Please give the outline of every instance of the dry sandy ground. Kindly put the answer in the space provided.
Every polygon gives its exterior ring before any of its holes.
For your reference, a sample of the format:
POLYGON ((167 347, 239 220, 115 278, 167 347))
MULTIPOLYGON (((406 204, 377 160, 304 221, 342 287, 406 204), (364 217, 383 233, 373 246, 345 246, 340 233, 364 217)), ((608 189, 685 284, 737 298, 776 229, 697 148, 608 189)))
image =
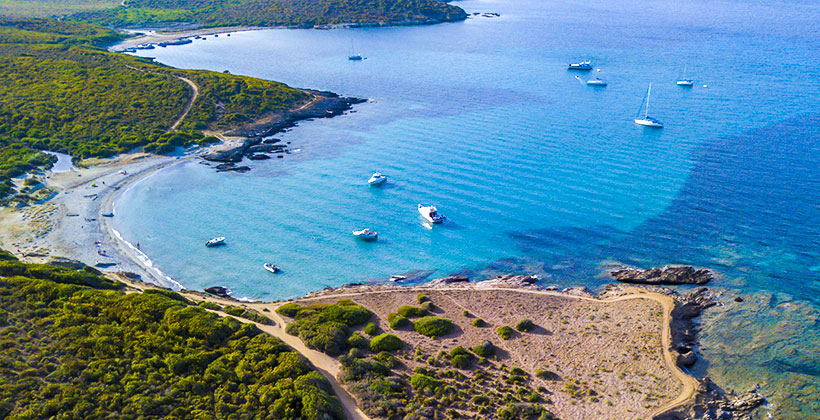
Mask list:
MULTIPOLYGON (((692 397, 694 380, 677 369, 669 352, 669 319, 673 303, 670 297, 637 288, 614 288, 598 298, 586 294, 545 291, 539 288, 505 287, 491 281, 435 288, 425 287, 368 286, 321 292, 294 302, 308 304, 351 299, 374 312, 383 331, 393 332, 410 345, 401 358, 407 374, 416 366, 430 367, 424 360, 442 350, 448 351, 458 345, 469 347, 488 340, 501 350, 497 361, 491 361, 493 365, 519 366, 532 376, 531 387, 544 386, 549 390, 552 403, 545 406, 561 419, 647 419, 692 397), (386 316, 403 305, 417 305, 418 293, 422 293, 438 306, 434 314, 450 319, 458 326, 453 333, 436 341, 409 330, 392 331, 387 325, 386 316), (501 325, 513 326, 523 318, 531 318, 539 328, 529 333, 516 332, 511 340, 501 340, 494 330, 501 325), (593 389, 597 395, 595 402, 588 395, 573 398, 564 386, 570 380, 583 384, 582 389, 593 389), (546 380, 534 377, 537 369, 550 370, 561 378, 546 380), (480 329, 471 325, 477 317, 485 320, 489 325, 480 329), (423 356, 417 359, 417 349, 423 356)), ((206 300, 254 309, 273 319, 277 326, 265 330, 291 343, 295 338, 283 332, 287 321, 274 311, 283 302, 241 303, 195 293, 186 295, 197 300, 206 300)), ((339 363, 323 354, 307 348, 297 339, 299 347, 295 347, 332 380, 335 389, 340 387, 334 377, 339 371, 339 363)), ((367 418, 359 411, 353 418, 367 418)))
POLYGON ((110 46, 108 49, 113 52, 120 52, 141 44, 156 44, 162 42, 170 42, 186 38, 191 38, 197 36, 205 36, 219 34, 225 34, 233 32, 247 31, 263 29, 272 29, 270 28, 248 27, 219 27, 215 28, 206 28, 173 32, 173 31, 135 30, 130 32, 135 33, 137 32, 145 34, 125 40, 120 43, 110 46))

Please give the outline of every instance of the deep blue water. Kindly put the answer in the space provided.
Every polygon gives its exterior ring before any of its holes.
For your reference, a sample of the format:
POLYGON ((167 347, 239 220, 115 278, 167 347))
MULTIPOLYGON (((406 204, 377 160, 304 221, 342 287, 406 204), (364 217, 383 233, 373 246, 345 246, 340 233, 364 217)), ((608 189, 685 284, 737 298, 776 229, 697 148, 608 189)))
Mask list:
MULTIPOLYGON (((296 152, 283 159, 249 163, 254 169, 246 174, 217 174, 209 167, 195 162, 162 171, 132 187, 118 199, 116 227, 128 241, 137 242, 163 271, 187 287, 200 288, 215 284, 229 285, 238 296, 263 299, 293 297, 330 285, 384 279, 393 274, 417 270, 435 277, 463 271, 479 278, 510 272, 540 273, 548 284, 598 286, 602 266, 614 261, 643 266, 677 263, 711 266, 724 274, 715 285, 746 293, 782 294, 815 312, 820 302, 820 161, 818 120, 820 8, 816 2, 636 2, 547 2, 459 1, 467 11, 498 12, 503 16, 435 26, 341 30, 272 30, 240 33, 143 53, 175 67, 223 70, 371 99, 347 116, 308 122, 281 136, 296 152), (632 120, 649 83, 653 82, 651 114, 665 123, 663 131, 635 127, 632 120), (584 80, 598 75, 610 83, 605 89, 587 87, 566 70, 567 62, 590 58, 602 71, 578 75, 584 80), (449 219, 444 225, 426 229, 415 210, 418 202, 434 203, 449 219), (367 226, 381 232, 378 243, 355 242, 350 231, 367 226), (383 189, 368 188, 364 181, 377 169, 391 177, 383 189), (690 90, 674 85, 685 64, 696 83, 690 90), (228 237, 228 247, 206 250, 204 241, 219 234, 228 237), (283 266, 283 274, 272 276, 260 267, 268 260, 283 266), (345 57, 355 50, 368 59, 350 63, 345 57)), ((817 374, 806 368, 798 372, 817 388, 817 374)), ((818 342, 816 324, 808 322, 807 341, 818 342)), ((762 357, 754 366, 765 370, 770 360, 762 357)), ((709 355, 713 366, 720 366, 720 355, 709 355)))

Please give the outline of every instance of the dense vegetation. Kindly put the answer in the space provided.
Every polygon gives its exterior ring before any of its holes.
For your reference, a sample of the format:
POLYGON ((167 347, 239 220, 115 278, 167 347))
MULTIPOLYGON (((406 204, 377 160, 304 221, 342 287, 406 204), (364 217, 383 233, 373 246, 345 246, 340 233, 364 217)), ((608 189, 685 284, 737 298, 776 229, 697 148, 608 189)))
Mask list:
POLYGON ((286 328, 287 333, 298 337, 309 347, 334 356, 341 354, 350 348, 348 341, 351 334, 350 327, 362 325, 366 323, 372 315, 370 311, 359 305, 349 300, 342 300, 334 304, 319 304, 307 306, 303 306, 293 303, 283 305, 277 309, 277 313, 295 319, 286 328))
POLYGON ((299 355, 279 340, 263 333, 252 324, 243 324, 231 318, 221 318, 187 302, 184 298, 172 292, 126 293, 116 290, 118 284, 96 276, 92 269, 76 270, 53 266, 4 261, 0 273, 0 384, 0 418, 19 419, 46 418, 82 419, 195 418, 314 419, 344 419, 338 401, 330 392, 329 384, 299 355))
POLYGON ((110 26, 125 27, 166 26, 193 25, 210 27, 223 26, 270 26, 309 27, 347 23, 377 24, 382 23, 428 23, 466 19, 466 13, 461 9, 436 0, 397 0, 367 1, 332 0, 130 0, 122 6, 74 14, 71 18, 110 26))
POLYGON ((19 20, 1 19, 0 24, 0 160, 0 199, 13 193, 11 178, 38 168, 46 168, 54 159, 34 152, 39 149, 68 153, 76 158, 106 157, 143 147, 146 152, 165 153, 194 144, 204 145, 217 140, 204 135, 198 130, 233 127, 275 111, 287 109, 307 99, 309 94, 280 83, 222 73, 197 70, 178 70, 136 57, 105 52, 92 45, 117 39, 116 33, 94 26, 45 20, 19 20), (169 131, 193 95, 192 89, 182 78, 189 79, 199 87, 199 94, 190 111, 175 132, 169 131))
POLYGON ((449 334, 454 328, 454 324, 449 319, 431 316, 427 316, 418 320, 413 323, 413 329, 420 334, 430 337, 440 337, 449 334))

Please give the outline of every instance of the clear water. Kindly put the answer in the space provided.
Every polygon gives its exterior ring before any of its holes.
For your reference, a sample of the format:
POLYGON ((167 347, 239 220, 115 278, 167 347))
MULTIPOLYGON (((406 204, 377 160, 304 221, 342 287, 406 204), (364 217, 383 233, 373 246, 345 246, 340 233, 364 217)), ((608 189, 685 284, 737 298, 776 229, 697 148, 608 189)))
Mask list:
POLYGON ((280 137, 298 151, 281 159, 247 163, 255 169, 245 174, 220 174, 196 161, 162 171, 133 186, 118 199, 116 228, 149 255, 162 270, 189 288, 228 284, 238 296, 260 299, 288 298, 342 283, 382 280, 393 274, 417 270, 434 277, 463 272, 479 278, 510 272, 538 273, 550 284, 598 286, 601 265, 614 261, 644 266, 679 263, 709 266, 724 274, 714 285, 763 299, 759 310, 743 314, 749 321, 729 332, 712 331, 703 338, 708 372, 729 389, 765 376, 764 390, 787 419, 820 409, 816 392, 820 388, 817 326, 820 285, 820 114, 816 112, 819 90, 820 5, 813 2, 672 1, 556 2, 523 1, 459 1, 467 11, 498 12, 503 16, 435 26, 344 30, 274 30, 237 33, 180 46, 141 52, 175 67, 223 70, 371 99, 347 116, 304 123, 280 137), (800 339, 772 341, 766 349, 731 358, 721 346, 731 339, 737 349, 759 345, 759 332, 783 328, 774 309, 784 299, 804 309, 796 321, 800 339), (652 81, 651 115, 666 123, 663 131, 636 127, 631 121, 652 81), (418 202, 434 203, 449 220, 428 230, 415 211, 418 202), (567 72, 566 63, 589 58, 602 70, 591 74, 567 72), (355 242, 350 231, 367 226, 381 233, 377 243, 355 242), (366 179, 377 169, 391 177, 383 188, 367 188, 366 179), (674 85, 685 64, 696 85, 690 90, 674 85), (599 76, 610 82, 607 88, 592 88, 575 79, 599 76), (226 235, 228 247, 205 249, 204 240, 226 235), (261 268, 269 260, 284 270, 275 277, 261 268), (345 59, 353 51, 368 57, 360 63, 345 59), (747 369, 728 369, 742 359, 747 369))

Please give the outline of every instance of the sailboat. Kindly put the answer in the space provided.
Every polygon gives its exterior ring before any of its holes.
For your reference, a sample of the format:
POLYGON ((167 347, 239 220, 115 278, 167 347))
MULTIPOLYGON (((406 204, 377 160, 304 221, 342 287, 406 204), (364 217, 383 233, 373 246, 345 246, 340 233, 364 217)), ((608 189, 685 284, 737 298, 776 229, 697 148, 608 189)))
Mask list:
POLYGON ((685 65, 682 77, 675 83, 679 86, 686 87, 692 87, 694 83, 692 79, 687 79, 686 76, 686 65, 685 65))
POLYGON ((663 124, 658 120, 649 116, 648 114, 651 91, 651 82, 650 84, 647 93, 635 117, 634 122, 639 125, 648 127, 657 128, 662 128, 663 124), (642 117, 640 116, 642 108, 645 111, 642 117), (644 102, 646 106, 644 107, 644 102))
POLYGON ((348 57, 348 60, 353 61, 360 61, 364 59, 364 57, 360 54, 352 52, 354 51, 353 41, 351 39, 351 53, 348 57))

